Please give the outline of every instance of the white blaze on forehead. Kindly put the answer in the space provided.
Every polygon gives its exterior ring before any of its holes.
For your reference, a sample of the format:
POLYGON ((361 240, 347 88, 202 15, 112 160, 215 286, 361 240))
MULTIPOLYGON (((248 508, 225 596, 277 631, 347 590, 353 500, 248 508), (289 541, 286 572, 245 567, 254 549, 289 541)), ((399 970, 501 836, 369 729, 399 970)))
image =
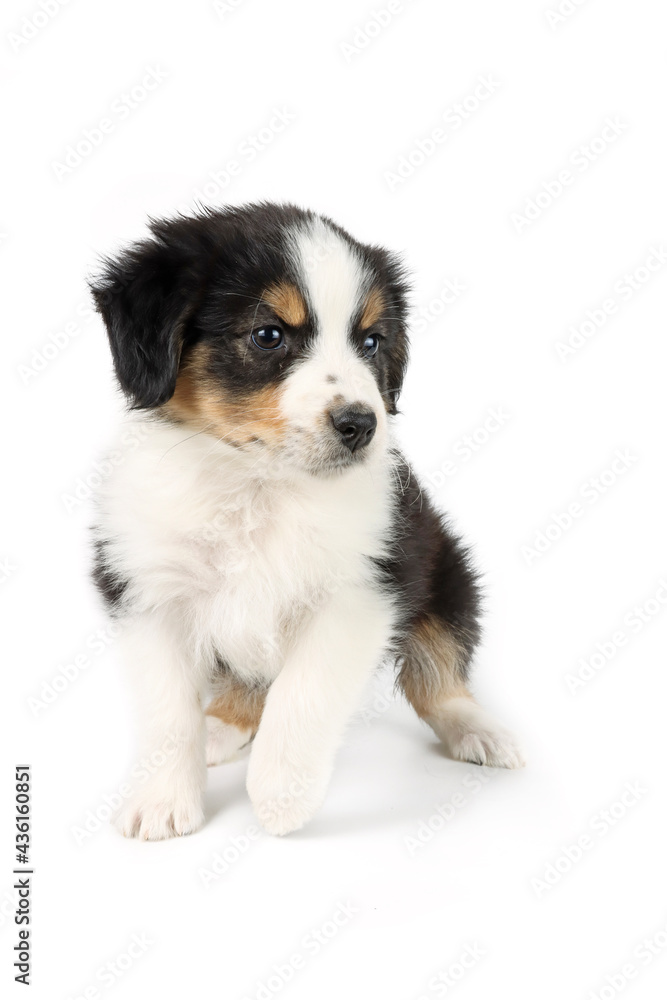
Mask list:
POLYGON ((352 319, 358 311, 369 288, 370 277, 365 271, 362 258, 350 245, 321 219, 315 219, 306 226, 296 230, 293 237, 294 247, 293 252, 301 283, 306 293, 317 323, 319 339, 337 342, 339 348, 346 343, 352 319))
MULTIPOLYGON (((292 258, 297 270, 298 282, 313 314, 316 328, 311 348, 285 381, 281 396, 280 410, 290 424, 317 437, 325 437, 332 429, 325 418, 331 407, 346 404, 368 406, 377 414, 378 426, 372 446, 376 450, 384 443, 386 418, 384 405, 371 367, 348 337, 353 323, 370 289, 373 277, 366 269, 362 256, 321 219, 316 219, 292 231, 292 258)), ((307 434, 300 437, 304 448, 311 437, 307 434)))

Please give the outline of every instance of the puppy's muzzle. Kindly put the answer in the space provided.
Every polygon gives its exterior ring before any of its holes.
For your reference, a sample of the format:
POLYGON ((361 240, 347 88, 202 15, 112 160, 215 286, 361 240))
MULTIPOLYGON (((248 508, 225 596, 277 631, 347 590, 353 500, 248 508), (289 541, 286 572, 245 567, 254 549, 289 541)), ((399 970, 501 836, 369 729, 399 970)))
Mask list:
POLYGON ((377 425, 377 418, 373 411, 365 407, 353 406, 342 407, 332 411, 330 415, 332 423, 342 443, 353 453, 367 446, 373 438, 377 425))

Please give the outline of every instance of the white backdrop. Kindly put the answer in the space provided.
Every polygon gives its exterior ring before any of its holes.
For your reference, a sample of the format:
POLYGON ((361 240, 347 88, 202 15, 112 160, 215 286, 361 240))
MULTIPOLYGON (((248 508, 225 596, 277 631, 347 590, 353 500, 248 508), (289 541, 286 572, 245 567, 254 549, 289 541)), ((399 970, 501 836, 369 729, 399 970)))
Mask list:
POLYGON ((12 966, 15 943, 13 767, 32 764, 32 995, 38 998, 193 996, 209 998, 398 998, 655 999, 667 980, 667 906, 665 901, 664 652, 667 598, 664 471, 665 297, 667 266, 664 11, 649 0, 382 1, 318 6, 305 0, 204 2, 19 0, 3 5, 1 270, 5 449, 0 578, 4 644, 3 746, 0 902, 2 977, 19 997, 12 966), (474 548, 489 591, 486 633, 474 684, 479 699, 521 734, 529 765, 522 772, 493 772, 448 760, 408 707, 390 699, 390 679, 382 675, 348 732, 325 806, 306 830, 282 840, 256 834, 241 761, 209 772, 206 827, 191 838, 153 845, 123 840, 105 820, 134 752, 130 712, 105 615, 88 581, 90 492, 120 408, 101 322, 90 310, 85 281, 100 254, 144 233, 145 218, 192 206, 197 198, 211 204, 282 198, 326 212, 361 238, 402 251, 414 277, 412 366, 402 399, 401 436, 417 470, 474 548))

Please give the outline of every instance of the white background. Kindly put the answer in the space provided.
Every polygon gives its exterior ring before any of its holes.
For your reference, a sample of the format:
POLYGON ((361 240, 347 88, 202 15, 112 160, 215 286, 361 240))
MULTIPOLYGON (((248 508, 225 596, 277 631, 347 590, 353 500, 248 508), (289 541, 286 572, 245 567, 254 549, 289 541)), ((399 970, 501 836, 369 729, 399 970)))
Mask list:
POLYGON ((547 3, 416 0, 402 5, 382 28, 364 26, 385 3, 237 0, 236 4, 72 0, 47 20, 33 1, 5 3, 2 14, 2 387, 5 452, 1 557, 4 663, 0 926, 2 977, 18 997, 25 989, 13 983, 13 766, 30 762, 33 774, 33 997, 340 998, 504 998, 661 997, 667 974, 664 752, 665 520, 665 126, 664 10, 648 0, 564 3, 560 22, 547 3), (359 237, 403 252, 415 279, 412 362, 401 405, 400 434, 421 475, 474 548, 489 591, 486 636, 474 677, 477 697, 520 733, 529 762, 525 771, 493 773, 449 760, 406 705, 386 702, 391 679, 381 676, 348 733, 324 808, 304 831, 280 840, 261 835, 206 889, 201 874, 219 852, 231 859, 254 819, 244 788, 245 760, 209 773, 206 827, 190 838, 155 845, 123 840, 106 821, 87 837, 80 832, 122 783, 133 752, 131 717, 115 654, 101 607, 88 581, 89 485, 121 408, 101 321, 89 313, 85 281, 99 255, 143 234, 146 218, 189 206, 206 184, 209 204, 280 198, 325 211, 359 237), (105 117, 113 124, 99 145, 66 172, 56 166, 105 117), (308 933, 332 920, 342 902, 356 911, 317 952, 308 933), (294 118, 250 159, 247 143, 272 121, 275 108, 294 118), (130 111, 118 110, 151 67, 167 77, 130 111), (296 954, 305 966, 266 993, 260 987, 296 954), (557 348, 589 319, 580 347, 563 358, 557 348), (152 942, 130 965, 123 957, 135 933, 152 942), (232 159, 242 166, 228 185, 210 178, 232 159), (426 156, 413 152, 438 127, 445 138, 426 156), (387 177, 410 154, 413 174, 400 182, 387 177), (598 652, 588 680, 572 690, 572 677, 598 652), (488 100, 472 97, 481 77, 494 81, 488 100), (447 284, 466 288, 446 306, 439 299, 447 284), (504 413, 500 429, 483 428, 492 407, 504 413), (458 960, 466 948, 478 957, 463 974, 458 960), (123 977, 97 971, 119 960, 123 977), (473 435, 476 451, 466 459, 464 435, 473 435), (559 191, 555 178, 565 169, 572 181, 559 191), (466 800, 438 818, 457 792, 466 800), (568 524, 563 512, 578 502, 579 515, 568 524), (467 100, 465 121, 453 108, 467 100))

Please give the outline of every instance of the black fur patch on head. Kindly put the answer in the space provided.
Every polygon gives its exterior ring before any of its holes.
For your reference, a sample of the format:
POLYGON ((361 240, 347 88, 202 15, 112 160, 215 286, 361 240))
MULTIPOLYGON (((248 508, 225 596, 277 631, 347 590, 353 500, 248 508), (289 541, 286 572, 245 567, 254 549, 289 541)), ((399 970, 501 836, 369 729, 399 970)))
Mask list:
MULTIPOLYGON (((299 276, 291 259, 291 233, 315 219, 315 214, 292 205, 261 204, 203 212, 197 216, 150 222, 151 237, 127 248, 115 258, 104 260, 100 276, 90 283, 95 302, 106 324, 118 382, 135 408, 154 408, 168 401, 174 393, 177 376, 195 344, 208 341, 208 374, 230 393, 240 395, 281 380, 307 348, 317 329, 304 295, 303 310, 295 297, 291 308, 278 315, 276 310, 287 287, 299 290, 299 276), (265 324, 279 324, 284 334, 284 346, 268 353, 250 349, 250 334, 265 324)), ((361 256, 374 285, 381 290, 384 309, 370 330, 383 336, 383 351, 370 361, 389 413, 395 413, 407 361, 405 274, 398 259, 381 248, 362 245, 329 219, 323 221, 361 256)), ((362 343, 369 330, 354 329, 350 335, 362 343)))

